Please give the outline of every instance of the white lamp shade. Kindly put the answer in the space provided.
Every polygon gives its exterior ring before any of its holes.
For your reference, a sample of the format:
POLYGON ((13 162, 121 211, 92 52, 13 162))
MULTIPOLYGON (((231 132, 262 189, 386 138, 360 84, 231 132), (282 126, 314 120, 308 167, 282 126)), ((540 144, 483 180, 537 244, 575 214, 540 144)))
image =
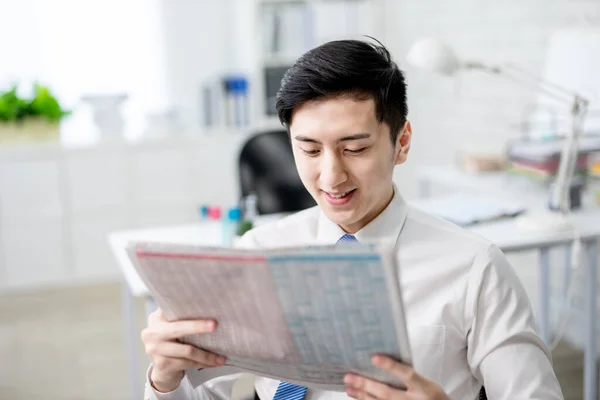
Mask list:
POLYGON ((408 62, 419 68, 443 75, 451 75, 460 68, 460 60, 450 47, 437 39, 429 38, 425 38, 419 40, 413 44, 407 56, 408 62))

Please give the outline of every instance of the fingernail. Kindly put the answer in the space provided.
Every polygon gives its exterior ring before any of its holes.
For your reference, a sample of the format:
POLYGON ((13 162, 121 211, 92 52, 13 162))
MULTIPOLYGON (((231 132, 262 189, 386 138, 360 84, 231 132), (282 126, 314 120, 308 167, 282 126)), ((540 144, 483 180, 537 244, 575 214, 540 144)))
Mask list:
POLYGON ((350 384, 354 381, 354 377, 351 375, 345 375, 344 379, 344 383, 346 384, 350 384))
POLYGON ((222 356, 218 356, 216 359, 217 364, 222 365, 224 365, 226 362, 226 358, 222 356))
POLYGON ((213 331, 215 328, 215 322, 213 321, 206 321, 204 324, 205 329, 209 331, 213 331))

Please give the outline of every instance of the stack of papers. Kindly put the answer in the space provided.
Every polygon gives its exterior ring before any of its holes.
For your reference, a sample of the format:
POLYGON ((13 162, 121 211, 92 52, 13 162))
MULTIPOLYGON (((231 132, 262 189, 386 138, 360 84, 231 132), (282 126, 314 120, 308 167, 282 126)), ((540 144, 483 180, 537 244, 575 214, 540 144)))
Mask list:
MULTIPOLYGON (((227 364, 252 373, 319 389, 345 391, 343 376, 350 371, 402 388, 404 384, 399 379, 370 365, 373 354, 386 354, 410 365, 411 358, 400 292, 396 259, 391 245, 368 246, 350 245, 271 250, 237 250, 188 245, 148 243, 141 242, 129 244, 128 253, 139 274, 168 320, 212 318, 217 320, 218 328, 214 333, 184 337, 184 342, 227 357, 227 364)), ((194 371, 187 371, 193 386, 194 371)))
POLYGON ((438 196, 416 202, 411 205, 431 214, 436 215, 457 225, 465 227, 476 223, 489 221, 501 218, 516 216, 525 211, 525 207, 513 202, 499 200, 490 196, 485 196, 473 194, 451 194, 453 195, 438 196))

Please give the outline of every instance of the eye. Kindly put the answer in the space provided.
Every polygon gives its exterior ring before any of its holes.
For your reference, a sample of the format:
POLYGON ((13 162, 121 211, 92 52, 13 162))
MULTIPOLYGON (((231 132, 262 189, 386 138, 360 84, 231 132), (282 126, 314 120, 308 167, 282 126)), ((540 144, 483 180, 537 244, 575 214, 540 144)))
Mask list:
POLYGON ((302 151, 306 154, 310 156, 314 156, 318 154, 319 152, 319 150, 308 150, 302 149, 302 151))
POLYGON ((356 149, 346 149, 347 152, 353 154, 358 154, 363 152, 368 148, 366 147, 362 147, 364 148, 356 149))

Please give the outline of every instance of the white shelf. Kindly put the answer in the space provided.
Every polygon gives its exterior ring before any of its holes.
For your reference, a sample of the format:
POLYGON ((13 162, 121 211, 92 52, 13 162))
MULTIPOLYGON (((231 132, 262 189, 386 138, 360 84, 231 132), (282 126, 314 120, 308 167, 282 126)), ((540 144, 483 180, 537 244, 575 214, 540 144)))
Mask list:
POLYGON ((262 121, 266 116, 267 102, 266 98, 264 68, 269 67, 289 67, 306 51, 319 45, 326 39, 370 35, 383 40, 384 30, 382 21, 384 14, 385 0, 338 0, 334 2, 325 0, 234 0, 235 13, 234 30, 234 52, 238 69, 249 76, 250 86, 251 121, 254 123, 262 121), (292 30, 293 35, 287 37, 290 43, 286 44, 286 40, 279 38, 282 42, 279 48, 285 51, 273 54, 266 43, 266 35, 270 33, 262 18, 261 8, 277 6, 307 5, 309 9, 308 15, 290 18, 291 24, 300 26, 304 17, 307 21, 309 31, 305 32, 294 29, 282 22, 282 29, 292 30), (352 4, 347 13, 337 7, 345 3, 352 4), (358 27, 357 32, 348 33, 347 29, 358 27))

